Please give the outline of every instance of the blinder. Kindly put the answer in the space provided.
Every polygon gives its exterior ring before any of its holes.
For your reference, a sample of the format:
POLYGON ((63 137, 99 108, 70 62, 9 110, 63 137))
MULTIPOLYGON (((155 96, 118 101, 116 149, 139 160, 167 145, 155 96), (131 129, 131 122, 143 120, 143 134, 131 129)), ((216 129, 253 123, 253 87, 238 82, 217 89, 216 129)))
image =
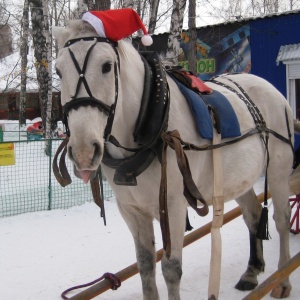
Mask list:
POLYGON ((68 117, 70 110, 75 109, 76 111, 79 107, 86 106, 96 107, 108 117, 106 127, 104 133, 104 139, 107 140, 110 135, 114 119, 115 112, 115 108, 117 103, 118 95, 118 73, 119 57, 118 53, 116 49, 117 43, 106 38, 96 37, 84 37, 86 38, 81 38, 69 40, 65 45, 68 49, 72 60, 79 75, 79 77, 74 96, 72 96, 70 101, 65 104, 62 108, 64 113, 63 122, 65 126, 67 136, 70 137, 70 132, 68 124, 68 117), (115 87, 115 102, 110 106, 106 104, 102 101, 94 97, 90 89, 87 81, 85 77, 85 73, 87 68, 88 60, 92 51, 94 47, 98 42, 103 42, 111 44, 113 48, 117 55, 118 61, 118 65, 116 62, 114 65, 115 87), (79 64, 76 59, 74 54, 69 47, 70 46, 79 41, 95 41, 92 45, 88 50, 81 70, 79 64), (84 97, 76 98, 80 88, 82 82, 84 86, 89 96, 90 97, 84 97))

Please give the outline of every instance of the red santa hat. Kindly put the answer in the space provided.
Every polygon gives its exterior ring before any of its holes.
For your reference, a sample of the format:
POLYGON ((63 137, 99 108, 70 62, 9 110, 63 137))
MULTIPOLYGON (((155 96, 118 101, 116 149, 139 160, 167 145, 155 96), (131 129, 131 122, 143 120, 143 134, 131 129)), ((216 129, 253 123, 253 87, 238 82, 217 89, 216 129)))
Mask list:
POLYGON ((153 41, 152 40, 147 31, 137 12, 130 8, 123 9, 101 11, 91 11, 87 12, 83 15, 82 19, 90 23, 94 28, 100 37, 105 37, 114 41, 120 40, 132 34, 140 29, 143 31, 144 35, 141 40, 144 45, 147 46, 151 45, 153 41))

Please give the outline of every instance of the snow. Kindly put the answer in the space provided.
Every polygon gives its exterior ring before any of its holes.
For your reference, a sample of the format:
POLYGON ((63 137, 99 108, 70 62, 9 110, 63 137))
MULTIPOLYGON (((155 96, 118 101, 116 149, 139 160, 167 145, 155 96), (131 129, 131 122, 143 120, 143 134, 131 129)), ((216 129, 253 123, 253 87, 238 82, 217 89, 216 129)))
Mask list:
MULTIPOLYGON (((7 89, 12 90, 17 89, 15 90, 20 90, 21 76, 21 72, 26 71, 21 69, 21 60, 20 53, 16 52, 0 60, 0 90, 3 91, 7 89)), ((28 62, 27 63, 26 72, 27 76, 26 87, 28 91, 33 90, 37 90, 38 86, 36 76, 36 65, 41 62, 37 62, 35 58, 33 48, 29 47, 27 58, 28 62)), ((60 82, 56 73, 55 68, 55 61, 53 58, 52 65, 52 83, 54 90, 60 90, 60 82)))
MULTIPOLYGON (((106 210, 107 226, 104 226, 97 207, 93 202, 63 210, 58 210, 35 212, 0 219, 0 267, 1 299, 8 300, 56 300, 61 299, 60 294, 66 289, 72 286, 89 282, 101 276, 106 272, 115 273, 135 262, 135 253, 133 239, 117 208, 116 201, 112 197, 109 201, 105 201, 106 210)), ((222 227, 223 251, 220 299, 241 299, 247 294, 236 290, 234 286, 247 266, 249 248, 248 243, 248 233, 241 216, 222 227)), ((207 292, 210 255, 210 236, 207 235, 183 250, 183 273, 181 287, 182 300, 207 299, 207 292)), ((272 239, 263 243, 266 263, 266 271, 259 276, 260 283, 273 273, 277 268, 279 241, 274 222, 270 220, 270 232, 272 239)), ((94 299, 121 299, 125 300, 142 299, 140 277, 136 275, 123 283, 117 291, 110 290, 94 299)), ((19 84, 20 62, 12 74, 7 70, 12 70, 19 60, 19 53, 15 53, 1 61, 0 82, 0 89, 6 88, 7 80, 18 79, 17 84, 13 83, 9 87, 15 87, 19 84)), ((293 288, 289 299, 299 299, 300 291, 299 279, 300 275, 299 267, 291 276, 291 281, 293 288)), ((197 228, 211 221, 211 214, 203 218, 196 215, 193 211, 189 210, 192 227, 197 228)), ((157 268, 157 281, 161 299, 167 299, 167 293, 159 262, 157 268)), ((299 251, 300 235, 290 234, 291 256, 295 255, 299 251)), ((34 57, 30 51, 27 73, 29 77, 35 78, 34 57)), ((162 247, 159 223, 154 221, 155 229, 157 250, 162 247)), ((227 211, 236 206, 233 201, 225 205, 227 211)), ((36 83, 28 83, 28 88, 36 88, 36 83)), ((257 191, 261 192, 261 185, 259 181, 257 191)), ((269 295, 263 299, 271 299, 269 295)), ((271 204, 270 217, 273 209, 271 204)))
MULTIPOLYGON (((68 209, 36 212, 19 215, 0 219, 0 265, 1 299, 8 300, 34 300, 38 299, 47 300, 59 300, 62 292, 70 287, 92 281, 101 276, 106 272, 116 273, 135 262, 135 253, 133 240, 128 229, 120 215, 114 197, 105 202, 107 222, 106 227, 99 215, 99 210, 94 203, 88 203, 68 209)), ((241 299, 247 294, 234 289, 234 285, 245 270, 248 259, 249 248, 248 243, 248 233, 241 216, 222 227, 223 252, 220 299, 241 299)), ((210 234, 183 249, 183 273, 181 287, 182 300, 207 299, 208 276, 210 257, 210 234)), ((258 277, 260 283, 277 270, 279 240, 274 223, 271 218, 273 207, 269 200, 270 232, 272 239, 264 242, 264 249, 266 264, 266 271, 258 277)), ((139 275, 135 276, 123 282, 121 287, 116 291, 110 290, 94 299, 121 299, 125 300, 142 299, 142 293, 139 275)), ((300 275, 300 268, 291 275, 291 281, 293 288, 289 299, 299 299, 300 291, 299 279, 300 275)), ((167 299, 167 293, 159 262, 157 268, 157 281, 161 299, 167 299)), ((211 215, 203 218, 196 215, 190 210, 190 219, 193 227, 197 228, 211 221, 211 215)), ((290 234, 291 255, 294 256, 299 251, 300 235, 290 234)), ((155 221, 156 242, 157 250, 162 247, 159 223, 155 221)), ((256 192, 261 193, 263 184, 263 178, 256 185, 256 192)), ((227 211, 236 206, 235 201, 230 201, 225 207, 227 211)), ((263 299, 272 299, 269 295, 263 299)), ((68 297, 74 295, 73 291, 68 297)))

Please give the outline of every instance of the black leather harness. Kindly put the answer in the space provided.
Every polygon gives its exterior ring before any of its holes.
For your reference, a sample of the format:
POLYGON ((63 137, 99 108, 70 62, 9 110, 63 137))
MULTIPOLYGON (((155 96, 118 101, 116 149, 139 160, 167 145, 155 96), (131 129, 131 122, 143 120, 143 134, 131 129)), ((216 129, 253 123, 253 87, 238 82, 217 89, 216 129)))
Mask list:
POLYGON ((108 116, 107 124, 104 133, 104 137, 106 141, 109 137, 111 132, 115 114, 115 108, 117 104, 118 96, 118 73, 119 59, 118 52, 116 49, 117 43, 105 38, 99 37, 83 37, 85 38, 72 39, 67 42, 64 47, 68 48, 71 58, 73 62, 78 73, 79 77, 75 93, 71 98, 71 100, 65 104, 62 108, 64 113, 64 118, 63 122, 65 126, 67 136, 70 137, 70 131, 68 125, 68 115, 70 110, 75 109, 75 110, 82 106, 93 106, 98 108, 103 113, 108 116), (118 64, 116 63, 114 64, 115 84, 115 100, 113 104, 109 106, 99 99, 97 99, 93 96, 86 79, 85 74, 89 58, 91 53, 95 46, 98 42, 102 42, 107 43, 112 45, 115 52, 118 58, 118 64), (94 41, 94 42, 87 52, 82 69, 80 67, 70 47, 73 44, 80 41, 94 41), (82 83, 84 86, 89 96, 90 97, 84 97, 76 98, 82 83))
MULTIPOLYGON (((134 140, 139 146, 135 148, 127 148, 121 145, 111 134, 118 97, 118 69, 120 65, 116 43, 96 36, 71 40, 65 45, 68 49, 79 76, 75 94, 68 103, 63 106, 65 124, 68 137, 71 133, 68 127, 68 115, 70 110, 77 109, 81 106, 94 106, 107 115, 108 119, 104 133, 105 140, 125 150, 133 152, 133 155, 122 159, 115 159, 110 156, 106 148, 102 161, 106 165, 115 169, 114 182, 119 185, 137 185, 136 177, 146 169, 157 156, 162 165, 162 174, 159 199, 160 211, 160 218, 164 247, 169 257, 170 253, 170 237, 167 208, 166 148, 169 146, 175 150, 179 168, 182 174, 184 183, 184 195, 189 203, 200 216, 208 213, 208 205, 201 195, 192 178, 187 157, 184 150, 206 151, 214 149, 237 142, 256 133, 265 134, 264 142, 267 150, 267 161, 269 161, 268 148, 267 149, 269 133, 292 146, 290 130, 287 121, 288 139, 268 128, 260 112, 243 89, 235 81, 229 80, 237 86, 238 90, 234 89, 228 85, 214 79, 211 81, 227 88, 237 94, 246 104, 254 120, 256 127, 240 137, 219 144, 203 146, 200 147, 183 141, 178 131, 167 132, 168 115, 170 106, 169 91, 165 70, 156 52, 140 52, 145 69, 145 76, 143 94, 141 106, 135 129, 133 134, 134 140), (105 42, 111 44, 119 60, 114 64, 115 84, 115 102, 110 106, 106 105, 102 100, 94 98, 84 77, 89 56, 97 42, 105 42), (74 55, 69 46, 81 40, 94 42, 87 52, 82 69, 80 67, 74 55), (76 98, 82 83, 90 97, 76 98), (197 208, 197 199, 203 204, 202 208, 197 208)), ((64 174, 66 167, 61 161, 60 168, 55 167, 54 172, 63 184, 71 183, 64 174)), ((67 141, 65 141, 63 149, 65 154, 67 141)), ((102 211, 103 202, 99 205, 102 211)))
POLYGON ((126 150, 134 152, 132 156, 121 159, 112 158, 106 150, 102 162, 109 167, 116 169, 114 179, 114 183, 121 185, 137 185, 136 177, 144 171, 151 163, 156 156, 161 162, 162 145, 162 141, 160 137, 162 131, 167 129, 167 125, 169 108, 170 103, 169 98, 169 90, 166 77, 166 73, 156 52, 141 52, 141 57, 144 63, 145 72, 144 87, 142 100, 139 114, 133 135, 135 142, 140 146, 137 148, 126 148, 119 145, 116 140, 112 137, 109 141, 118 146, 126 150))
POLYGON ((136 124, 134 134, 134 140, 139 146, 136 148, 127 148, 119 144, 116 138, 111 134, 118 97, 118 68, 120 65, 118 52, 116 48, 118 44, 106 38, 94 37, 86 37, 68 41, 65 45, 68 49, 72 60, 78 73, 79 77, 75 93, 67 103, 63 106, 64 120, 67 136, 71 135, 68 125, 68 115, 70 110, 77 109, 82 106, 92 106, 96 107, 108 117, 107 124, 104 133, 104 138, 106 142, 111 142, 116 146, 134 153, 134 154, 123 159, 116 159, 111 157, 105 147, 104 155, 102 161, 106 165, 112 168, 116 169, 114 178, 114 182, 119 185, 137 185, 136 177, 144 171, 151 163, 155 157, 161 158, 162 140, 159 139, 161 131, 167 129, 167 123, 169 107, 169 92, 166 77, 166 73, 156 52, 141 52, 140 54, 144 64, 145 74, 143 94, 139 115, 136 124), (103 42, 111 44, 117 55, 118 62, 114 64, 115 84, 115 101, 110 107, 100 99, 96 99, 92 94, 85 76, 87 66, 90 55, 94 47, 99 42, 103 42), (80 41, 95 41, 88 50, 81 70, 81 68, 69 46, 80 41), (89 97, 84 97, 76 98, 82 84, 84 85, 89 97))

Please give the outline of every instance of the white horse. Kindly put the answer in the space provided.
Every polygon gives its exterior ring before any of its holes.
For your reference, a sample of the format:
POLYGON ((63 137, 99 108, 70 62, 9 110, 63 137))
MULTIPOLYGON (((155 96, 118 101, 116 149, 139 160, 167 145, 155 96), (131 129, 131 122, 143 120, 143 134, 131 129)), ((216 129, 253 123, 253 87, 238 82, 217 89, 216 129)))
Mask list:
MULTIPOLYGON (((68 154, 74 165, 76 173, 86 182, 93 176, 100 164, 115 194, 119 209, 131 232, 135 242, 137 261, 143 286, 143 299, 155 300, 160 298, 155 281, 155 240, 153 228, 153 219, 160 219, 164 212, 159 205, 161 164, 156 155, 147 168, 136 177, 137 185, 118 185, 114 183, 115 170, 102 161, 104 153, 117 160, 132 156, 132 152, 106 141, 112 134, 122 147, 133 148, 142 147, 134 140, 134 132, 139 118, 144 88, 145 67, 141 56, 129 41, 123 40, 115 43, 102 39, 92 39, 98 35, 89 24, 80 20, 74 20, 65 28, 56 27, 53 32, 60 48, 56 64, 57 72, 61 79, 62 104, 66 113, 70 136, 68 146, 68 154)), ((289 178, 293 161, 293 155, 290 144, 279 139, 276 133, 288 141, 290 129, 291 145, 293 142, 293 120, 291 110, 286 100, 271 84, 256 76, 247 74, 234 74, 217 77, 217 81, 223 82, 226 86, 207 81, 208 86, 226 96, 236 113, 242 136, 256 127, 254 120, 247 107, 234 90, 241 92, 239 85, 250 98, 258 109, 266 123, 266 127, 272 131, 269 135, 268 149, 270 160, 268 166, 268 183, 274 206, 274 218, 280 238, 280 251, 278 268, 290 259, 289 244, 289 222, 290 218, 289 193, 289 178)), ((262 208, 255 195, 253 186, 266 168, 267 152, 262 136, 268 135, 264 131, 260 134, 254 134, 238 142, 220 148, 222 158, 220 168, 223 179, 221 191, 224 202, 235 198, 241 209, 250 234, 250 256, 247 268, 235 287, 241 290, 251 290, 258 284, 257 275, 264 270, 265 263, 263 256, 262 240, 255 237, 262 208)), ((180 299, 180 282, 182 274, 182 251, 186 217, 187 202, 183 196, 184 185, 177 163, 175 151, 169 147, 166 151, 167 169, 167 207, 170 236, 169 253, 162 258, 162 271, 168 290, 169 299, 180 299)), ((189 105, 172 78, 166 74, 168 91, 162 101, 170 101, 167 124, 167 130, 162 131, 165 135, 165 141, 169 136, 166 132, 177 130, 184 141, 200 147, 213 144, 211 140, 201 138, 197 131, 189 105)), ((213 151, 206 151, 185 151, 188 159, 193 180, 208 205, 212 204, 214 191, 213 151)), ((275 298, 289 297, 291 286, 288 278, 271 292, 275 298)), ((217 299, 217 293, 207 295, 211 299, 217 299)))

